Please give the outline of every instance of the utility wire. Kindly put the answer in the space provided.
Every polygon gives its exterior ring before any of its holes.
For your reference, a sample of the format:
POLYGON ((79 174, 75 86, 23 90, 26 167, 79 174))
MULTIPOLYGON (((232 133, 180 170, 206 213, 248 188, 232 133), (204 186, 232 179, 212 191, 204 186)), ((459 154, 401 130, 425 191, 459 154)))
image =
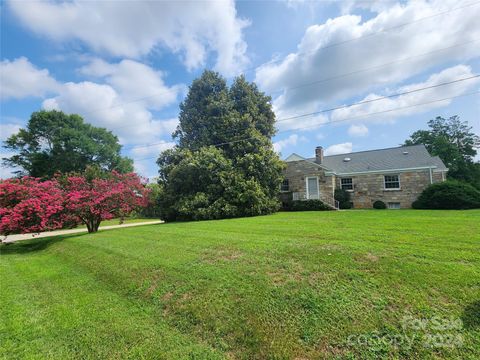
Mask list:
MULTIPOLYGON (((458 43, 454 45, 447 47, 420 54, 415 55, 405 58, 374 66, 353 71, 348 73, 336 75, 337 76, 322 79, 309 83, 296 85, 295 87, 289 88, 280 89, 272 92, 293 90, 305 86, 309 86, 314 84, 319 83, 330 81, 341 78, 376 69, 397 63, 410 60, 417 57, 420 57, 447 50, 454 48, 463 46, 480 41, 480 39, 476 39, 466 42, 458 43)), ((134 126, 137 126, 137 124, 122 125, 124 126, 115 127, 108 129, 111 131, 134 126)))
MULTIPOLYGON (((448 14, 452 12, 473 6, 478 5, 480 2, 476 2, 447 10, 434 14, 427 16, 408 22, 383 29, 379 31, 356 37, 320 47, 313 50, 297 53, 297 56, 301 56, 309 54, 317 51, 334 47, 346 44, 355 41, 379 35, 380 34, 404 27, 412 24, 443 15, 448 14)), ((281 61, 284 59, 276 59, 268 62, 264 64, 244 70, 244 72, 247 72, 258 69, 258 68, 263 66, 273 64, 281 61)))
MULTIPOLYGON (((304 127, 302 127, 280 131, 276 134, 289 132, 294 131, 303 130, 311 128, 316 128, 332 124, 337 123, 354 120, 355 119, 367 117, 381 114, 388 113, 411 108, 443 101, 450 100, 457 98, 464 97, 480 93, 480 90, 460 95, 438 99, 426 102, 419 103, 407 106, 395 108, 357 116, 342 119, 325 123, 316 124, 304 127)), ((227 145, 249 140, 256 138, 254 137, 249 137, 226 142, 209 145, 215 147, 227 145)), ((155 156, 151 157, 143 158, 133 160, 137 161, 141 161, 153 159, 157 158, 159 156, 155 156)))
MULTIPOLYGON (((346 44, 355 41, 374 36, 396 29, 400 28, 425 20, 450 13, 456 11, 480 4, 480 1, 476 2, 434 14, 408 22, 368 34, 331 44, 321 47, 316 48, 316 49, 301 53, 298 53, 297 56, 301 56, 321 50, 346 44)), ((106 110, 114 108, 128 104, 137 102, 161 95, 170 93, 177 90, 173 89, 169 89, 164 91, 143 97, 134 99, 124 102, 113 105, 109 107, 96 109, 83 113, 85 114, 89 114, 106 110)), ((264 65, 261 65, 244 70, 244 72, 248 72, 256 69, 264 65)), ((279 60, 273 60, 265 64, 270 64, 281 61, 279 60)))
MULTIPOLYGON (((309 113, 297 115, 276 120, 276 123, 282 122, 299 118, 307 117, 329 112, 340 109, 356 106, 362 105, 386 99, 400 96, 414 93, 452 84, 474 79, 480 77, 480 74, 471 76, 429 86, 402 92, 361 101, 349 104, 338 106, 309 113)), ((130 150, 140 148, 142 148, 170 143, 172 141, 162 141, 143 145, 139 145, 131 147, 130 150)))

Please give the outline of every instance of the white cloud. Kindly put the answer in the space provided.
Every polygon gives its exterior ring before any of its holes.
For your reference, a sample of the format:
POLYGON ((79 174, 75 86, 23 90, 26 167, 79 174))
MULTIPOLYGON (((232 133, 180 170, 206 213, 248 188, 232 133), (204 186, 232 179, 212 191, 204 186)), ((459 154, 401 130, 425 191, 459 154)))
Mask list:
MULTIPOLYGON (((471 80, 460 82, 403 95, 396 97, 388 98, 360 105, 335 110, 331 115, 331 119, 333 122, 345 119, 355 118, 370 114, 400 108, 404 108, 401 110, 388 112, 366 117, 361 120, 380 121, 385 122, 399 117, 428 111, 432 109, 446 106, 450 104, 452 100, 448 100, 436 102, 431 101, 457 96, 463 94, 480 82, 479 77, 471 80), (431 103, 416 107, 413 105, 430 102, 431 103)), ((429 87, 463 78, 467 78, 473 75, 470 66, 458 65, 445 69, 438 73, 432 74, 425 82, 406 85, 397 89, 392 93, 402 93, 422 88, 429 87)), ((371 93, 361 101, 366 101, 378 98, 385 95, 379 95, 371 93)))
POLYGON ((301 138, 296 134, 293 134, 288 137, 284 139, 277 141, 273 144, 274 150, 278 153, 279 153, 285 148, 288 146, 295 146, 297 143, 299 139, 304 139, 303 137, 301 138))
POLYGON ((142 63, 130 60, 123 60, 117 64, 108 63, 100 59, 95 59, 79 70, 82 74, 100 78, 104 78, 105 82, 117 90, 126 101, 131 100, 142 99, 147 107, 154 109, 158 109, 175 101, 179 93, 184 87, 179 85, 170 88, 165 85, 162 78, 164 74, 160 71, 157 71, 142 63))
POLYGON ((360 137, 368 135, 369 129, 363 124, 359 124, 357 125, 353 124, 349 127, 348 132, 348 134, 351 136, 356 137, 360 137))
POLYGON ((155 158, 163 151, 174 147, 175 143, 171 141, 166 141, 157 144, 153 144, 149 146, 142 146, 131 148, 130 152, 134 159, 134 166, 137 173, 143 174, 147 174, 150 170, 150 164, 155 161, 155 158))
POLYGON ((185 65, 189 69, 197 68, 206 64, 208 53, 213 52, 217 53, 215 68, 225 74, 235 73, 248 62, 246 55, 247 46, 243 38, 242 29, 249 24, 246 20, 238 18, 233 0, 223 1, 143 1, 139 2, 121 1, 102 1, 40 2, 36 1, 26 2, 12 1, 8 2, 11 9, 24 25, 37 33, 59 41, 79 40, 95 51, 112 55, 137 58, 161 49, 167 49, 181 56, 185 65))
POLYGON ((43 103, 44 109, 56 109, 71 113, 77 113, 83 116, 85 120, 97 126, 101 126, 112 130, 119 135, 121 142, 125 144, 145 143, 154 141, 165 135, 169 136, 178 123, 177 119, 160 120, 155 118, 150 110, 159 110, 174 103, 184 87, 180 85, 169 87, 162 80, 163 73, 136 61, 124 60, 118 63, 109 63, 96 59, 79 70, 82 74, 101 79, 102 84, 90 81, 86 81, 77 83, 69 82, 62 85, 57 96, 47 99, 43 103))
POLYGON ((342 143, 329 146, 325 151, 325 155, 332 155, 350 153, 352 152, 353 144, 350 142, 344 142, 346 143, 342 143))
POLYGON ((59 85, 55 79, 51 77, 47 69, 39 69, 30 63, 27 58, 21 57, 14 60, 4 60, 0 62, 0 80, 1 84, 0 89, 0 99, 5 100, 5 99, 14 98, 18 99, 31 96, 42 97, 48 93, 56 91, 58 89, 59 85))
POLYGON ((421 1, 411 1, 406 4, 396 4, 387 8, 379 7, 377 15, 367 21, 356 15, 346 15, 327 20, 324 24, 310 26, 306 31, 296 51, 283 58, 279 63, 274 61, 257 68, 256 81, 264 91, 274 91, 283 89, 281 95, 274 100, 277 108, 284 112, 302 108, 319 109, 327 103, 355 96, 373 89, 400 82, 434 67, 451 62, 465 61, 480 55, 480 45, 473 43, 441 51, 437 50, 480 39, 480 23, 478 19, 478 6, 472 6, 461 10, 453 11, 444 16, 432 18, 384 32, 382 30, 433 15, 450 8, 459 7, 456 0, 436 0, 431 2, 421 1), (364 36, 361 40, 353 41, 337 46, 327 46, 364 36), (396 62, 389 66, 382 65, 412 56, 408 61, 396 62), (426 52, 435 52, 427 56, 412 57, 426 52), (334 77, 334 80, 321 82, 316 81, 334 77), (348 76, 341 75, 357 72, 348 76), (367 36, 379 32, 376 36, 367 36), (359 70, 372 69, 368 71, 359 70))
POLYGON ((0 141, 4 141, 13 134, 17 133, 20 130, 21 126, 17 124, 5 123, 0 123, 0 141))

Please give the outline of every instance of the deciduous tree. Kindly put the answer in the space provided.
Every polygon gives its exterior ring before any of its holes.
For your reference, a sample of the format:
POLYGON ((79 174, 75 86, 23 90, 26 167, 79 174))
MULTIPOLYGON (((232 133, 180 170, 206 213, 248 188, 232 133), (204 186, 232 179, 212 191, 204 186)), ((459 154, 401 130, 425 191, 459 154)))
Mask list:
POLYGON ((19 179, 11 179, 0 181, 0 233, 7 235, 13 233, 28 233, 52 230, 73 226, 80 223, 85 223, 89 232, 96 232, 102 220, 127 215, 138 207, 146 206, 148 202, 148 189, 135 173, 123 174, 114 171, 109 174, 103 173, 103 178, 90 178, 84 175, 68 176, 58 176, 50 180, 42 181, 38 178, 26 177, 19 179))
POLYGON ((470 183, 480 189, 480 164, 474 162, 474 158, 480 145, 480 137, 474 133, 472 129, 467 122, 462 122, 459 117, 455 115, 447 119, 441 117, 437 117, 428 122, 429 130, 416 130, 404 144, 407 145, 424 144, 428 150, 433 155, 438 155, 449 169, 448 174, 449 178, 465 181, 470 183))
POLYGON ((60 111, 43 111, 33 113, 25 129, 20 129, 18 133, 11 135, 5 142, 4 147, 16 154, 3 159, 4 165, 21 168, 17 175, 28 175, 33 177, 50 178, 57 172, 66 173, 74 171, 79 172, 84 171, 88 166, 95 165, 106 172, 114 170, 124 173, 133 171, 133 161, 120 155, 121 146, 117 137, 110 132, 103 128, 98 128, 84 122, 80 115, 68 115, 60 111))

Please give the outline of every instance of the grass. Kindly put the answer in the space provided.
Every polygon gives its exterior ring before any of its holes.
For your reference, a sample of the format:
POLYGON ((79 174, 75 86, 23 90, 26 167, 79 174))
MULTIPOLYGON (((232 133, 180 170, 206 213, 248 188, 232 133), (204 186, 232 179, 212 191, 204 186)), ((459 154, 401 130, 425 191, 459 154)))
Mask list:
MULTIPOLYGON (((150 222, 158 220, 159 219, 149 218, 125 218, 123 224, 130 224, 144 222, 150 222)), ((105 220, 101 222, 100 227, 106 226, 119 225, 120 225, 120 219, 118 218, 117 218, 109 220, 105 220)), ((86 228, 86 226, 82 224, 77 227, 79 228, 86 228)))
POLYGON ((1 247, 1 286, 0 357, 12 359, 124 359, 251 359, 384 358, 480 358, 480 211, 400 211, 285 212, 270 216, 217 221, 151 225, 88 234, 31 240, 1 247), (376 339, 397 339, 397 346, 376 339), (440 322, 446 329, 438 328, 440 322))

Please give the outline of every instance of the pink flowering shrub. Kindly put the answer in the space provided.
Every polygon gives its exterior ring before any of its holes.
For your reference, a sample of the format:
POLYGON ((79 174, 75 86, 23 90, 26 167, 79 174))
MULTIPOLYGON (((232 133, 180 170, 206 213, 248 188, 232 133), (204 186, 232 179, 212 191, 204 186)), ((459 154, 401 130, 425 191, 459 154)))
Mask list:
POLYGON ((29 233, 53 230, 72 226, 83 222, 87 227, 89 232, 96 232, 101 221, 115 217, 127 215, 137 208, 148 205, 148 192, 141 180, 135 173, 121 174, 113 172, 105 179, 98 179, 88 180, 83 176, 71 176, 63 178, 56 178, 43 182, 36 178, 26 177, 19 179, 9 179, 0 181, 0 233, 6 235, 14 233, 29 233))
POLYGON ((90 181, 82 176, 76 176, 68 177, 62 185, 64 187, 66 208, 67 212, 78 217, 87 227, 89 232, 93 232, 97 231, 101 221, 127 215, 137 208, 147 206, 149 201, 148 190, 137 175, 135 173, 123 174, 114 171, 107 179, 94 179, 90 181))
POLYGON ((42 182, 38 179, 29 177, 25 177, 21 179, 9 179, 0 182, 0 233, 4 234, 17 233, 28 233, 37 232, 62 228, 66 219, 64 211, 64 207, 63 194, 56 180, 51 180, 42 182))

